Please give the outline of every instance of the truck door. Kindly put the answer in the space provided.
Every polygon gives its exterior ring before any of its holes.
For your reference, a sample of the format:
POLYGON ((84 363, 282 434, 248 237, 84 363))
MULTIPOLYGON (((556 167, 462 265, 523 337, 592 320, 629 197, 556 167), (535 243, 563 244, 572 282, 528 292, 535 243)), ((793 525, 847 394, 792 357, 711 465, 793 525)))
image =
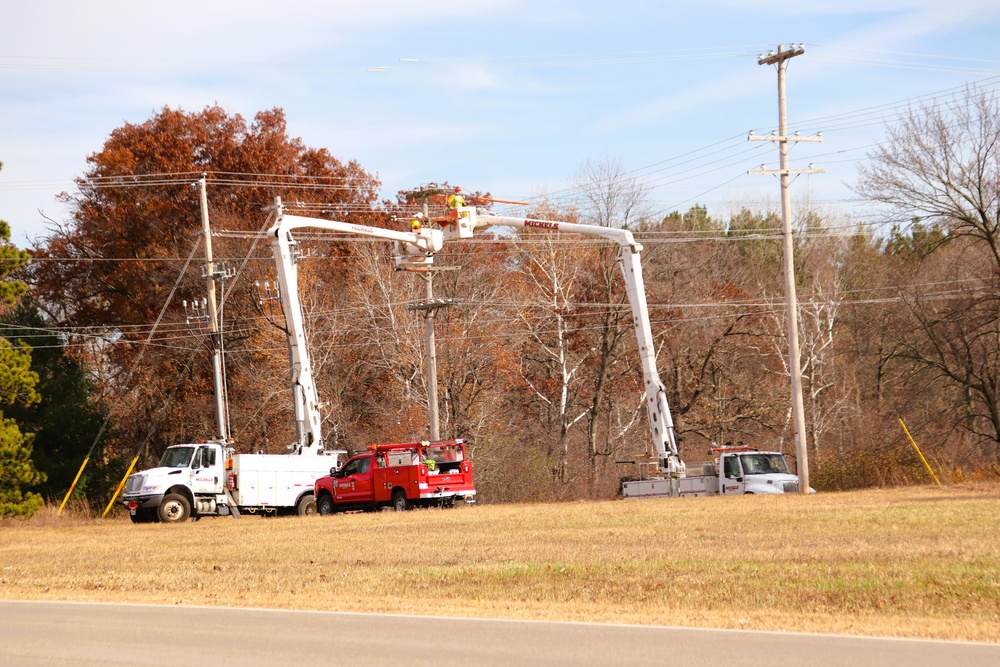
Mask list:
POLYGON ((373 501, 373 483, 372 456, 368 455, 354 459, 348 462, 342 470, 341 475, 335 479, 335 503, 354 504, 369 503, 373 501))
POLYGON ((221 494, 223 490, 223 473, 221 463, 217 453, 220 448, 212 446, 199 446, 192 460, 192 492, 196 495, 204 494, 208 495, 221 494))
POLYGON ((723 474, 720 479, 720 483, 722 487, 720 491, 725 494, 743 494, 745 490, 745 483, 738 456, 730 454, 723 454, 722 462, 723 474))

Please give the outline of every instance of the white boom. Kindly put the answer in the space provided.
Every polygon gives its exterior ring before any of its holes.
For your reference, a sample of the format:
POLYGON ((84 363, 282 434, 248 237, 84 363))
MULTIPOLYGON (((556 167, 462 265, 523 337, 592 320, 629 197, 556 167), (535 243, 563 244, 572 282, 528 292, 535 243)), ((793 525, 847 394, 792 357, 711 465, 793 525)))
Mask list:
POLYGON ((323 450, 320 407, 306 343, 302 311, 298 291, 297 260, 296 244, 291 235, 292 230, 307 228, 340 232, 346 234, 368 236, 397 242, 397 262, 418 265, 432 262, 433 253, 442 248, 442 231, 426 228, 416 232, 403 232, 342 222, 283 214, 280 201, 276 204, 277 220, 267 233, 272 236, 272 250, 276 266, 281 300, 287 332, 291 370, 291 380, 298 442, 295 451, 304 454, 314 454, 323 450))
POLYGON ((632 312, 644 378, 648 422, 657 454, 659 471, 672 477, 684 477, 685 467, 679 456, 673 423, 664 386, 658 374, 641 264, 642 245, 637 242, 629 230, 530 218, 498 216, 472 207, 459 207, 455 221, 444 225, 444 241, 471 238, 475 232, 492 226, 537 229, 602 237, 619 244, 618 262, 622 271, 632 312))

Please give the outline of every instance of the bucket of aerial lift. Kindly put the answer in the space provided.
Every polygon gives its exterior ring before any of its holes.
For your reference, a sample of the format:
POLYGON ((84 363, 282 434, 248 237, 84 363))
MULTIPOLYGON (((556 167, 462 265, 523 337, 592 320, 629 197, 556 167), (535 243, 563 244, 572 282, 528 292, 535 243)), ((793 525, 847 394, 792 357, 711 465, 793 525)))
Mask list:
POLYGON ((425 266, 433 265, 433 254, 421 249, 416 246, 406 242, 396 241, 395 246, 394 258, 397 268, 401 268, 425 266))
POLYGON ((444 219, 439 219, 444 237, 444 241, 449 241, 472 238, 476 227, 477 216, 476 207, 472 206, 460 207, 450 210, 448 216, 444 219))
POLYGON ((414 241, 395 241, 395 260, 397 268, 419 267, 433 264, 433 255, 443 247, 443 231, 435 229, 424 228, 415 233, 414 241))

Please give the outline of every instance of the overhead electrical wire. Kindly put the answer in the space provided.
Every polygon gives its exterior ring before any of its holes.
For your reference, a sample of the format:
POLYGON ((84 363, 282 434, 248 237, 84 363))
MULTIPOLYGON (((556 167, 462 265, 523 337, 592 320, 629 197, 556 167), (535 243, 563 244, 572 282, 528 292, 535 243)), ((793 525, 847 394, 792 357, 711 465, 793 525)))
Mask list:
MULTIPOLYGON (((729 168, 740 163, 740 155, 758 151, 744 148, 734 153, 736 136, 684 154, 634 169, 628 173, 645 176, 658 175, 649 181, 651 186, 671 184, 729 168), (706 164, 704 158, 719 156, 706 164), (713 169, 706 168, 721 162, 726 162, 713 169)), ((210 182, 214 185, 270 187, 290 187, 308 189, 347 191, 356 189, 356 177, 315 176, 291 174, 252 174, 236 172, 209 172, 214 178, 210 182)), ((806 123, 820 124, 835 121, 843 123, 840 127, 854 127, 858 123, 868 123, 873 115, 878 116, 880 122, 887 111, 899 110, 915 103, 925 103, 945 93, 955 93, 963 87, 955 87, 933 93, 848 112, 810 119, 806 123)), ((158 185, 190 185, 192 179, 203 172, 192 171, 134 176, 111 176, 83 179, 84 185, 101 188, 140 187, 158 185)), ((313 210, 318 208, 337 209, 340 213, 365 212, 381 212, 367 204, 348 204, 340 203, 310 204, 301 207, 313 210)), ((34 261, 148 261, 134 258, 70 258, 64 259, 48 257, 34 261)), ((674 207, 693 201, 738 179, 742 173, 686 200, 673 203, 674 207)), ((562 194, 571 196, 570 202, 582 202, 580 188, 568 188, 545 196, 562 194)), ((994 85, 1000 83, 1000 76, 994 76, 975 83, 994 85)), ((756 240, 748 236, 729 235, 725 240, 756 240)), ((836 151, 842 155, 852 150, 861 150, 877 144, 836 151)), ((802 237, 832 236, 829 232, 821 234, 805 232, 802 237)), ((698 240, 708 237, 722 240, 722 236, 702 235, 698 240)), ((672 239, 671 242, 683 242, 696 239, 672 239)), ((767 234, 774 234, 773 230, 761 230, 767 234)), ((289 208, 295 207, 295 202, 289 202, 289 208)), ((648 244, 656 240, 644 240, 648 244)))
MULTIPOLYGON (((80 337, 97 339, 109 345, 139 345, 188 350, 199 346, 205 334, 178 323, 163 325, 158 322, 151 325, 106 325, 104 336, 97 333, 94 326, 80 327, 65 326, 29 327, 13 324, 0 324, 0 335, 14 337, 10 330, 16 330, 16 338, 28 341, 37 337, 80 337), (179 346, 167 343, 182 340, 194 341, 191 345, 179 346), (127 337, 144 335, 144 342, 127 337), (40 332, 33 335, 27 331, 40 332)), ((833 297, 803 292, 800 306, 804 309, 820 306, 850 307, 867 304, 895 303, 907 299, 896 286, 834 291, 833 297), (879 292, 892 292, 890 296, 864 296, 879 292)), ((759 309, 763 312, 781 312, 785 303, 780 299, 751 298, 719 301, 647 304, 651 313, 661 310, 679 311, 697 309, 759 309)), ((945 281, 933 281, 908 285, 907 288, 944 288, 918 295, 921 300, 938 300, 992 293, 989 285, 970 289, 970 285, 982 285, 980 279, 957 279, 945 281)), ((354 323, 351 330, 353 336, 370 333, 374 339, 380 328, 374 321, 371 329, 357 326, 358 316, 371 312, 371 306, 359 305, 311 312, 306 315, 311 320, 350 317, 354 323)), ((457 298, 452 304, 456 307, 520 308, 536 311, 552 310, 551 303, 493 300, 486 304, 457 298)), ((580 315, 581 310, 589 311, 591 315, 607 312, 608 308, 625 308, 623 303, 573 302, 559 303, 559 310, 568 309, 564 316, 580 315)), ((681 322, 687 323, 734 316, 729 312, 719 315, 662 319, 653 318, 652 323, 681 322)), ((266 321, 266 315, 240 319, 241 327, 227 331, 238 336, 250 335, 255 328, 246 329, 247 324, 266 321)), ((510 324, 519 320, 511 317, 477 319, 479 327, 495 324, 510 324)), ((389 310, 407 307, 408 301, 379 304, 374 310, 389 310)), ((575 326, 573 331, 586 331, 592 328, 575 326)), ((38 347, 66 347, 65 342, 58 345, 38 347)), ((371 343, 357 343, 362 347, 371 343)))
MULTIPOLYGON (((658 176, 647 181, 651 188, 681 183, 740 164, 738 155, 758 152, 763 146, 747 147, 741 134, 680 155, 626 171, 636 177, 658 176), (705 163, 705 158, 717 156, 715 160, 705 163), (717 164, 713 170, 705 168, 717 164)), ((208 172, 214 176, 212 183, 220 185, 287 188, 291 190, 316 190, 349 191, 356 189, 356 176, 335 177, 288 174, 252 174, 236 172, 208 172)), ((955 87, 871 107, 793 122, 797 126, 828 126, 823 130, 851 129, 866 125, 885 124, 887 113, 900 111, 910 105, 940 98, 943 94, 953 94, 964 87, 955 87)), ((203 172, 192 171, 138 176, 107 176, 81 180, 88 187, 106 188, 123 186, 146 187, 156 185, 184 185, 203 172)), ((523 197, 537 204, 545 201, 566 207, 582 207, 585 198, 579 187, 575 186, 537 196, 523 197)), ((731 183, 746 172, 742 171, 722 183, 681 200, 673 200, 660 211, 671 210, 731 183)), ((330 203, 343 213, 378 210, 367 204, 346 203, 330 203)), ((984 79, 970 85, 1000 84, 1000 76, 984 79)), ((838 151, 841 155, 871 147, 877 143, 838 151)), ((16 188, 19 184, 0 184, 0 189, 16 188)))

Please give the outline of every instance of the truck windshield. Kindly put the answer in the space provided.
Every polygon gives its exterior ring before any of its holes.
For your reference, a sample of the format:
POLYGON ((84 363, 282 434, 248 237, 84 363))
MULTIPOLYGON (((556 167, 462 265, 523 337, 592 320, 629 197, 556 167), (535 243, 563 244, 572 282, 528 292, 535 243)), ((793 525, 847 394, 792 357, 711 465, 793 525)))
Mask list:
POLYGON ((183 447, 171 447, 166 450, 160 460, 160 467, 180 468, 187 467, 190 463, 196 447, 192 447, 185 446, 183 447))
POLYGON ((780 473, 788 473, 789 471, 783 455, 779 454, 745 454, 740 457, 742 462, 744 473, 748 475, 757 474, 780 473))

